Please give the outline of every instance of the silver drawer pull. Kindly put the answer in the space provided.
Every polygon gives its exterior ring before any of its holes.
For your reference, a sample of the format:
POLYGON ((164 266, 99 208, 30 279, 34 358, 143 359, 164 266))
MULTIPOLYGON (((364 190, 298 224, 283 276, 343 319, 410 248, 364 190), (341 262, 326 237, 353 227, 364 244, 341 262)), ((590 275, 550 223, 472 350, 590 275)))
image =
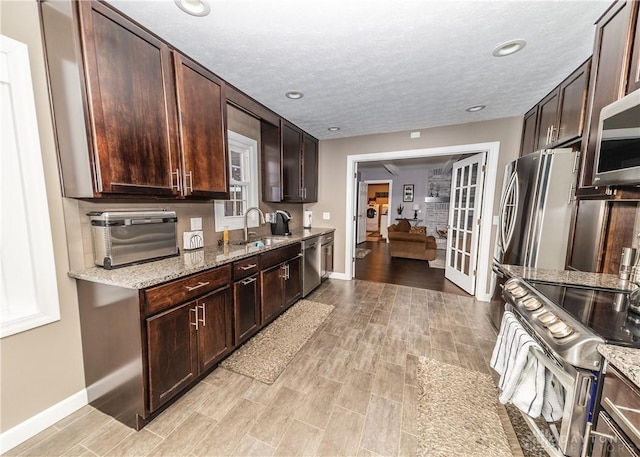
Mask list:
POLYGON ((252 269, 258 266, 256 265, 258 264, 249 264, 251 265, 241 266, 240 268, 245 271, 248 270, 252 269))
POLYGON ((247 285, 252 283, 256 281, 258 279, 255 277, 254 277, 241 281, 242 286, 243 285, 247 285))
POLYGON ((208 281, 206 282, 199 282, 198 285, 194 286, 186 286, 186 289, 189 291, 193 291, 208 285, 211 283, 208 281))
POLYGON ((197 331, 199 327, 198 324, 199 321, 198 316, 198 310, 197 306, 193 308, 189 311, 195 313, 195 317, 194 322, 190 322, 190 325, 194 326, 197 331))
MULTIPOLYGON (((206 303, 201 304, 203 305, 199 305, 195 308, 201 308, 202 312, 202 319, 198 319, 199 322, 201 322, 203 327, 207 326, 206 325, 206 307, 205 309, 206 303)), ((196 315, 197 317, 197 312, 196 315)))

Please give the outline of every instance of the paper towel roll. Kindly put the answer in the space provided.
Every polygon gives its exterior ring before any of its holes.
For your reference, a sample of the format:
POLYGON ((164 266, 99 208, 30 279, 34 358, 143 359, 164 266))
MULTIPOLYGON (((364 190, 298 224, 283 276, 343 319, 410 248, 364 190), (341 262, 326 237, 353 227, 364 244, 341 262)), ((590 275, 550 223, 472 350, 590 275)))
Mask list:
POLYGON ((312 224, 312 211, 306 210, 303 213, 303 228, 308 229, 310 229, 312 224))

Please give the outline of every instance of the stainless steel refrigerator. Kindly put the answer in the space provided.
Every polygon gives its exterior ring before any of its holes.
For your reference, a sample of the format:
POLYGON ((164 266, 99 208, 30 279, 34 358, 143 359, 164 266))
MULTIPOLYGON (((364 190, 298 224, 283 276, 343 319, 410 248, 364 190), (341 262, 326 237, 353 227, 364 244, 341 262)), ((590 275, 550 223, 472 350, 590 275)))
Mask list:
POLYGON ((548 149, 529 154, 506 165, 501 203, 495 261, 505 264, 564 270, 565 266, 578 163, 577 154, 569 149, 548 149))

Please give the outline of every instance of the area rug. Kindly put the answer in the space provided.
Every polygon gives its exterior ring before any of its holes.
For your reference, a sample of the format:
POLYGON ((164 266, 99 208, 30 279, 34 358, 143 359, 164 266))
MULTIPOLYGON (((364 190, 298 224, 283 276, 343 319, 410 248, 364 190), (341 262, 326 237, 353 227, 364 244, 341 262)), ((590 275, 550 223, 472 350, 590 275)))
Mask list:
POLYGON ((355 255, 355 257, 361 259, 367 256, 371 251, 371 249, 365 248, 356 248, 355 255))
POLYGON ((430 269, 431 268, 445 269, 446 263, 446 251, 443 249, 437 249, 436 254, 436 258, 433 260, 428 261, 430 269))
POLYGON ((273 384, 278 377, 300 349, 316 331, 333 310, 335 306, 304 300, 298 302, 221 363, 222 367, 240 374, 248 376, 267 384, 273 384))
POLYGON ((420 356, 418 368, 418 383, 419 387, 418 406, 418 455, 434 457, 466 456, 471 457, 506 457, 521 456, 522 452, 516 439, 503 407, 498 401, 498 392, 489 375, 451 365, 420 356), (505 432, 505 425, 509 430, 505 432))

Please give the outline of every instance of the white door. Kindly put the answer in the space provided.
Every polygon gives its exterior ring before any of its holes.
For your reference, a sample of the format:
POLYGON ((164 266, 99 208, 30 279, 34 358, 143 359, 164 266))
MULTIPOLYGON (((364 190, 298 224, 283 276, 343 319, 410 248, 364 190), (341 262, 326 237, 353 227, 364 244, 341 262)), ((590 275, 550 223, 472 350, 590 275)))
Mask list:
POLYGON ((479 153, 469 158, 456 162, 453 166, 452 175, 451 196, 447 242, 445 277, 470 294, 475 295, 476 272, 481 215, 486 153, 479 153))
POLYGON ((367 209, 368 185, 362 181, 358 181, 358 189, 357 232, 356 243, 363 243, 366 239, 366 224, 367 220, 366 215, 367 209))

